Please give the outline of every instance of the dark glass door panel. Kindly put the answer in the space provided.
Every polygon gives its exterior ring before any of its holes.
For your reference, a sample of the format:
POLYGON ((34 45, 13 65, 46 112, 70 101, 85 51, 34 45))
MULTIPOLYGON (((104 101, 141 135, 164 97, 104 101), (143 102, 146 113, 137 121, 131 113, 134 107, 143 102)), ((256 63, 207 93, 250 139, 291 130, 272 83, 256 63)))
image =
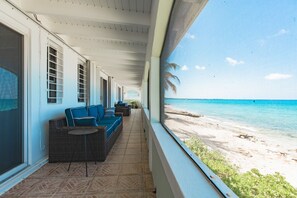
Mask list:
POLYGON ((106 107, 107 107, 107 88, 108 90, 107 84, 107 80, 103 79, 103 106, 106 107))
POLYGON ((24 151, 23 150, 23 36, 15 31, 0 23, 0 175, 10 170, 24 162, 23 155, 24 151))

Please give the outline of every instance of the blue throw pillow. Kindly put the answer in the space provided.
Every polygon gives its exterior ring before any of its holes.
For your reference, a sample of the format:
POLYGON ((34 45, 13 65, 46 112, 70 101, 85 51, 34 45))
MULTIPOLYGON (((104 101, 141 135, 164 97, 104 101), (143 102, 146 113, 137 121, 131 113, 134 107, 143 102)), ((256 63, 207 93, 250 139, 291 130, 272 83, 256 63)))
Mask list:
POLYGON ((114 116, 115 112, 115 109, 107 109, 106 108, 104 117, 114 116))
POLYGON ((98 119, 99 121, 99 116, 98 111, 96 106, 89 106, 88 109, 88 116, 91 117, 95 117, 97 121, 98 119))
POLYGON ((95 117, 81 117, 79 118, 74 118, 75 125, 78 126, 97 126, 96 119, 95 117))
POLYGON ((104 118, 104 107, 101 105, 96 105, 97 107, 98 112, 99 116, 98 117, 98 121, 99 121, 104 118))

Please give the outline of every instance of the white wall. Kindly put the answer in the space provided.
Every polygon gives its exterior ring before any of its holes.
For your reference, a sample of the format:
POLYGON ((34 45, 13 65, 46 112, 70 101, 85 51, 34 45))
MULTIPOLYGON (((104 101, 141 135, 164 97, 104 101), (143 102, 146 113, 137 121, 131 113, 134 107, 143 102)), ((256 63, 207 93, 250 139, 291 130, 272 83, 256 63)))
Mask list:
MULTIPOLYGON (((24 35, 24 53, 25 51, 24 60, 24 78, 25 96, 24 101, 26 109, 24 109, 25 125, 24 129, 25 135, 28 139, 27 144, 28 142, 27 160, 29 165, 33 166, 40 161, 48 158, 48 120, 63 116, 65 108, 85 105, 85 103, 77 103, 77 66, 79 55, 75 52, 35 23, 15 8, 5 1, 0 1, 0 22, 24 35), (52 40, 63 48, 64 60, 64 96, 61 104, 47 104, 47 42, 48 38, 52 40)), ((90 86, 94 86, 93 82, 90 86)))
POLYGON ((114 104, 118 102, 118 96, 119 98, 118 93, 118 88, 119 88, 123 87, 113 79, 112 82, 113 87, 112 88, 112 92, 111 105, 113 108, 114 104))

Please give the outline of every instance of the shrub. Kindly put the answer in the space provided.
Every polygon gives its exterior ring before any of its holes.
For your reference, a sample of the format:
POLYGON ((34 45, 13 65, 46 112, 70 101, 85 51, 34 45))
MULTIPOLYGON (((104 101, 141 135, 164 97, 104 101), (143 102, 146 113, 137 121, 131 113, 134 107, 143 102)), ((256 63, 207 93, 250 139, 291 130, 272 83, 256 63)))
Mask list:
POLYGON ((270 197, 281 198, 288 198, 297 197, 297 190, 286 181, 285 178, 278 173, 272 174, 262 175, 257 169, 253 169, 249 171, 244 173, 239 173, 238 168, 230 164, 219 152, 210 150, 197 138, 191 138, 184 143, 212 170, 212 171, 222 179, 222 181, 240 197, 249 197, 266 198, 270 197))

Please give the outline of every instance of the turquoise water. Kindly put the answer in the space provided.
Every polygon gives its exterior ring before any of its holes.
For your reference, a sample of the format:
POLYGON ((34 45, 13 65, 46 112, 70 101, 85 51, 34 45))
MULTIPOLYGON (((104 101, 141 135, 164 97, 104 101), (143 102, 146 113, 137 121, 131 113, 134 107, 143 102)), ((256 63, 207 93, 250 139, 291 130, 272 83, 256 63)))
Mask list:
POLYGON ((12 110, 17 108, 17 101, 18 103, 17 99, 0 99, 0 111, 5 111, 12 110))
POLYGON ((263 129, 270 133, 282 133, 289 136, 293 137, 297 137, 297 100, 237 100, 215 99, 165 99, 165 103, 177 108, 212 117, 220 119, 232 121, 257 128, 263 129))

